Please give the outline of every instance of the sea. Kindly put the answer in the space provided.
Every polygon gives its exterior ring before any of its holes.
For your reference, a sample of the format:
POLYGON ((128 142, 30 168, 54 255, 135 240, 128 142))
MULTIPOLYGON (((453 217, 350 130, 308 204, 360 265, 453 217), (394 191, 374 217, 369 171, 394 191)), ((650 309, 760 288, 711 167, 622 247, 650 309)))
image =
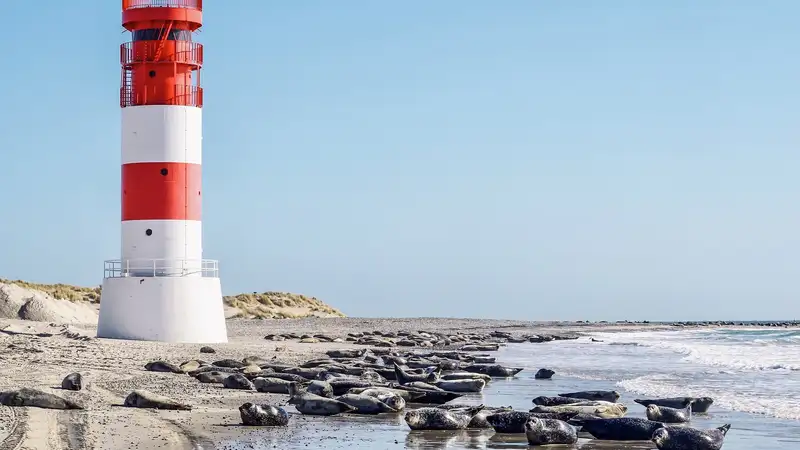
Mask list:
MULTIPOLYGON (((767 450, 800 448, 800 329, 772 329, 731 328, 661 331, 596 333, 581 339, 534 344, 509 344, 493 354, 501 364, 526 368, 515 378, 494 380, 479 394, 471 394, 458 399, 458 403, 513 407, 519 410, 531 409, 533 397, 593 389, 615 389, 623 395, 619 401, 628 405, 628 417, 644 417, 644 408, 632 401, 636 398, 687 396, 709 396, 716 400, 707 414, 694 414, 691 425, 700 428, 714 428, 728 423, 732 425, 723 446, 725 450, 767 450), (533 374, 540 368, 549 368, 557 372, 552 380, 535 380, 533 374)), ((293 420, 303 423, 290 437, 271 430, 247 432, 228 444, 228 448, 420 449, 528 449, 524 435, 498 434, 491 430, 469 430, 457 432, 428 432, 410 431, 400 414, 369 417, 346 415, 322 418, 298 415, 292 407, 288 407, 293 420)), ((566 448, 595 449, 654 449, 651 443, 618 443, 581 439, 577 445, 566 448)))

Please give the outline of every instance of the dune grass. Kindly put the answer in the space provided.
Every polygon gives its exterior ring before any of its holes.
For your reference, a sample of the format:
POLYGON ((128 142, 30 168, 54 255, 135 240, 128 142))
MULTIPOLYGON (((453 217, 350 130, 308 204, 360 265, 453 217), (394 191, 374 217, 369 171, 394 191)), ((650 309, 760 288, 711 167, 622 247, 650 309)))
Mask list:
MULTIPOLYGON (((236 317, 247 317, 265 319, 300 318, 313 316, 346 317, 343 313, 314 297, 310 297, 299 294, 276 292, 269 292, 255 293, 223 297, 225 305, 240 310, 236 317)), ((100 304, 101 287, 82 287, 64 284, 47 284, 33 283, 25 281, 0 279, 0 283, 14 284, 24 288, 41 291, 57 299, 66 300, 73 302, 88 302, 94 304, 100 304)))

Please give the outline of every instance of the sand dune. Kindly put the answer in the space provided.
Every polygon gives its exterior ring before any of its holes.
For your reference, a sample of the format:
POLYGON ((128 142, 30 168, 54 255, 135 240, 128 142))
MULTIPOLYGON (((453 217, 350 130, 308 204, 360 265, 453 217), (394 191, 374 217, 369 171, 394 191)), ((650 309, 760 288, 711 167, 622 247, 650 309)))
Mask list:
MULTIPOLYGON (((50 285, 0 279, 0 318, 25 320, 63 324, 97 324, 100 301, 100 288, 90 288, 59 284, 50 285)), ((340 311, 315 298, 298 294, 275 292, 264 292, 224 297, 226 318, 245 318, 268 319, 318 317, 345 317, 340 311)))

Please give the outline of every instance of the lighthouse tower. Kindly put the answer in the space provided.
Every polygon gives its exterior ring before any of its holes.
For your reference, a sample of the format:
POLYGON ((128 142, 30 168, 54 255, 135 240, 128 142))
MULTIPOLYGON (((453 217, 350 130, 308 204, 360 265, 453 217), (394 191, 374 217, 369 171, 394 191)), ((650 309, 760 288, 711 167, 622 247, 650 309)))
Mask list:
POLYGON ((199 76, 203 61, 203 46, 193 40, 193 35, 202 25, 202 0, 122 0, 122 24, 131 34, 131 41, 121 45, 122 75, 120 97, 122 117, 121 256, 120 260, 106 261, 97 337, 173 342, 204 343, 227 342, 227 335, 217 261, 203 259, 201 215, 202 198, 201 163, 203 89, 199 85, 199 76))

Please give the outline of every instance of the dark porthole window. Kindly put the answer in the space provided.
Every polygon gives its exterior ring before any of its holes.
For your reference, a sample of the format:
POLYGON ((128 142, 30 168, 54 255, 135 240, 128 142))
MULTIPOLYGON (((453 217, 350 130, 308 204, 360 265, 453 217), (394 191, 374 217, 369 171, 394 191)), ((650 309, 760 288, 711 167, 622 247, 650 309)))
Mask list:
POLYGON ((147 229, 145 233, 147 236, 151 236, 153 233, 152 229, 147 229))
POLYGON ((168 169, 166 168, 162 168, 160 171, 161 175, 163 176, 167 176, 168 174, 168 169))
POLYGON ((152 70, 149 72, 149 76, 152 78, 156 76, 156 71, 152 70))

